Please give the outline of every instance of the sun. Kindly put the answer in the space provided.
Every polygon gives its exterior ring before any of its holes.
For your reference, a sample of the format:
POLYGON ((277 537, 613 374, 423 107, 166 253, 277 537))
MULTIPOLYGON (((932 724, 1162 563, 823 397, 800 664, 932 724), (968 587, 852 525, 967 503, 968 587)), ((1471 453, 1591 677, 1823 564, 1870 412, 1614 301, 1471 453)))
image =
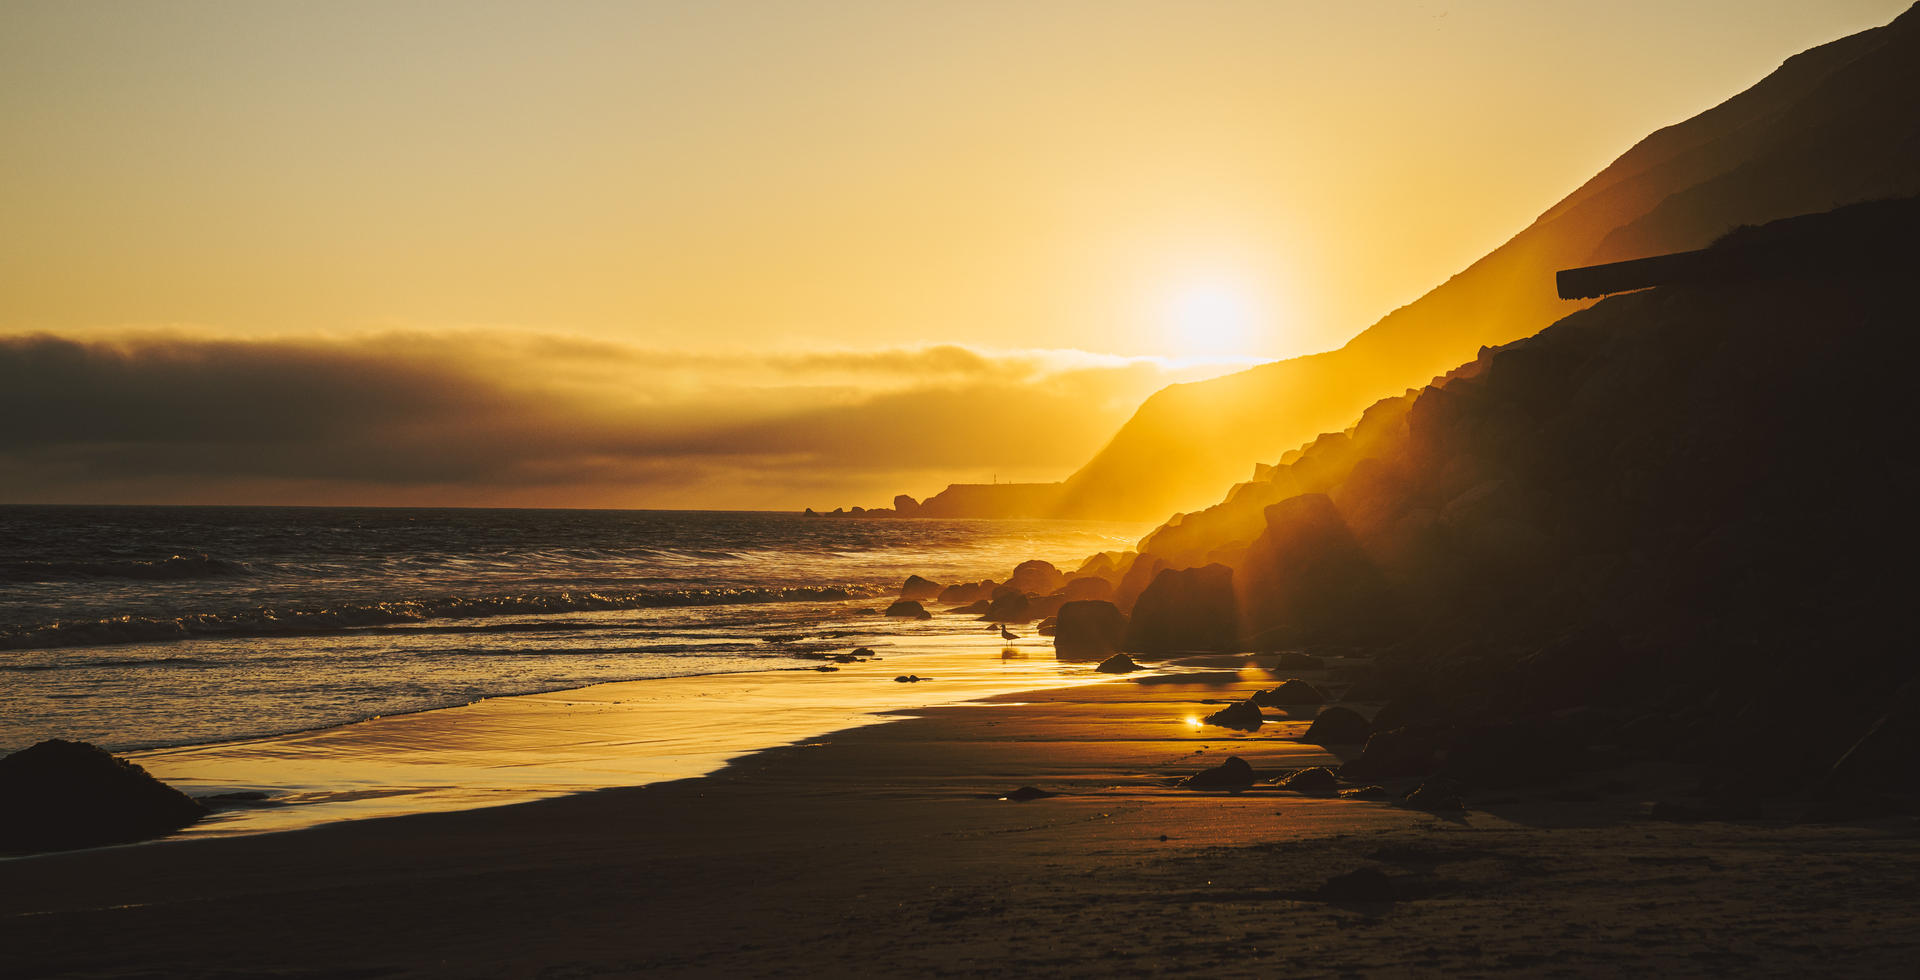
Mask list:
POLYGON ((1163 299, 1160 321, 1167 341, 1178 356, 1211 356, 1242 357, 1250 355, 1256 347, 1264 315, 1251 290, 1239 283, 1222 278, 1182 281, 1167 291, 1163 299))

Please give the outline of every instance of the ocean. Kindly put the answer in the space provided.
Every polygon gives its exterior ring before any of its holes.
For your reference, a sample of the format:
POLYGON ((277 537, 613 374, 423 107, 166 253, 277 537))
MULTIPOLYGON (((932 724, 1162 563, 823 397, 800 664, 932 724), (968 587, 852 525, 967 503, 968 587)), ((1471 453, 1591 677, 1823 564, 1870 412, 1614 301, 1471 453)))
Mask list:
POLYGON ((473 509, 7 506, 0 516, 0 753, 53 737, 90 741, 114 752, 226 741, 326 728, 376 717, 611 681, 805 668, 808 654, 843 650, 858 631, 835 629, 835 623, 872 620, 910 573, 948 582, 1005 576, 1018 561, 1043 557, 1069 570, 1095 551, 1131 548, 1148 526, 1116 523, 815 518, 783 513, 473 509))

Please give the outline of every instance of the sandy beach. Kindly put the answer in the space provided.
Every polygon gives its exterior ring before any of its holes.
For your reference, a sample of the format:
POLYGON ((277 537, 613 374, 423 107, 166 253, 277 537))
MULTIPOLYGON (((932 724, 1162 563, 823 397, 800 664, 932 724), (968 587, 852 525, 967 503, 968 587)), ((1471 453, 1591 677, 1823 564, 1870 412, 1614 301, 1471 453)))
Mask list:
MULTIPOLYGON (((1195 723, 1207 711, 1292 675, 1217 661, 1163 674, 992 696, 970 703, 927 708, 749 755, 711 775, 478 809, 346 822, 287 832, 172 841, 0 862, 0 918, 9 975, 769 975, 1191 972, 1316 976, 1421 974, 1902 975, 1920 941, 1920 908, 1910 888, 1920 864, 1920 830, 1910 818, 1848 824, 1656 822, 1645 817, 1651 801, 1690 785, 1683 767, 1593 773, 1520 792, 1469 799, 1466 812, 1428 813, 1389 802, 1307 797, 1263 782, 1236 795, 1179 788, 1175 781, 1236 754, 1267 777, 1339 758, 1296 740, 1313 709, 1247 734, 1195 723), (1325 891, 1328 880, 1365 867, 1385 873, 1390 899, 1325 891), (1057 795, 1020 802, 1002 797, 1029 784, 1057 795)), ((863 682, 831 676, 761 675, 761 683, 863 682)), ((974 639, 977 652, 945 655, 997 662, 1001 650, 974 639)), ((417 716, 436 727, 458 718, 458 710, 417 716)))

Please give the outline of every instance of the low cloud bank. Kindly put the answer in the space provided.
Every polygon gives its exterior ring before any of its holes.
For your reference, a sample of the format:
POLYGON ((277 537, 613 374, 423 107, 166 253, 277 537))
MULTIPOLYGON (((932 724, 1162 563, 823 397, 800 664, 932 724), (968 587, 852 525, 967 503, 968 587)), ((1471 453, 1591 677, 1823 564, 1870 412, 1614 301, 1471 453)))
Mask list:
POLYGON ((653 350, 594 338, 496 330, 386 333, 349 338, 242 339, 159 333, 80 337, 39 334, 0 337, 0 499, 15 502, 167 502, 780 508, 885 503, 894 492, 932 493, 951 481, 1058 479, 1091 455, 1148 393, 1167 384, 1220 373, 1232 365, 1172 365, 1063 351, 992 352, 952 346, 860 351, 714 353, 653 350))

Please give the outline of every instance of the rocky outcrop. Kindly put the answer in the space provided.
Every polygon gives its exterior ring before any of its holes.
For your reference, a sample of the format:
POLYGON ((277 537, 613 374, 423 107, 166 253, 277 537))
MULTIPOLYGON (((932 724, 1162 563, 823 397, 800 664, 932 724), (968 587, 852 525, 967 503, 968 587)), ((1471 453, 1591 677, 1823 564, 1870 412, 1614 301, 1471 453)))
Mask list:
POLYGON ((1279 788, 1307 795, 1334 795, 1338 790, 1338 779, 1332 770, 1325 767, 1312 767, 1291 774, 1279 783, 1279 788))
POLYGON ((1113 603, 1102 600, 1082 600, 1064 603, 1056 615, 1054 642, 1056 654, 1062 660, 1099 660, 1107 657, 1117 650, 1126 629, 1126 618, 1113 603))
POLYGON ((940 584, 916 575, 910 575, 903 585, 900 594, 900 598, 922 602, 934 601, 942 595, 944 587, 940 584))
POLYGON ((1238 609, 1234 594, 1232 569, 1218 563, 1202 567, 1162 570, 1136 599, 1122 646, 1127 651, 1153 653, 1190 652, 1229 652, 1237 647, 1238 609))
POLYGON ((23 852, 67 849, 133 841, 164 835, 199 820, 208 811, 199 802, 153 778, 140 767, 86 743, 50 739, 0 759, 0 851, 23 852))

